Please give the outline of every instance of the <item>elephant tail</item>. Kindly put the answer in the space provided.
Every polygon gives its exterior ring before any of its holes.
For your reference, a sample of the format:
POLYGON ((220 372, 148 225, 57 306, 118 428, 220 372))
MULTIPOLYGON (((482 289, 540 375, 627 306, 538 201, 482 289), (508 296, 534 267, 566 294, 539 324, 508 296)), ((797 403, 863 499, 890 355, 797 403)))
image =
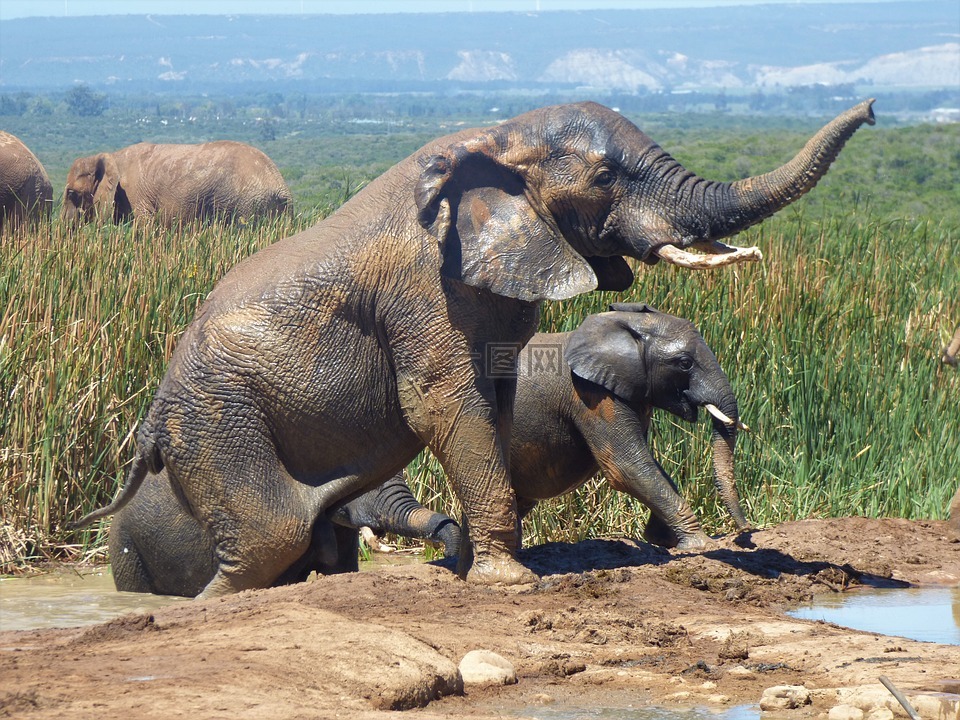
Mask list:
POLYGON ((67 530, 76 530, 87 526, 94 522, 117 512, 129 503, 139 489, 148 472, 159 472, 163 466, 162 461, 153 442, 149 438, 144 442, 146 433, 141 433, 141 440, 138 444, 138 449, 119 495, 107 506, 93 511, 76 521, 66 525, 67 530))

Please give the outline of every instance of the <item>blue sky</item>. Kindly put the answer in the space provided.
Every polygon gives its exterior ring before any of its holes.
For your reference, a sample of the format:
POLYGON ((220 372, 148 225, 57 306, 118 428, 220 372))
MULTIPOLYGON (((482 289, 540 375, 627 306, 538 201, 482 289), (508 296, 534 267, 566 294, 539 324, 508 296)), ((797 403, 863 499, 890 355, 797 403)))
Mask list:
MULTIPOLYGON (((61 17, 87 15, 140 14, 237 14, 362 13, 488 11, 540 11, 597 8, 631 9, 772 4, 796 4, 799 0, 1 0, 0 5, 0 20, 37 16, 61 17)), ((806 2, 829 3, 838 0, 802 0, 806 2)), ((890 0, 844 0, 848 2, 873 2, 890 0)))

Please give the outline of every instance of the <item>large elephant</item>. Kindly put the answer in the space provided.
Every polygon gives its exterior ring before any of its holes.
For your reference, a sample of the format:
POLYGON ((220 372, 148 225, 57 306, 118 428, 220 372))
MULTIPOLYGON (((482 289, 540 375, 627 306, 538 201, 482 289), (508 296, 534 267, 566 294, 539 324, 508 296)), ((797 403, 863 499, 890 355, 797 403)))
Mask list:
POLYGON ((217 141, 203 144, 165 144, 139 143, 116 151, 75 159, 69 171, 63 198, 62 217, 67 222, 86 221, 96 218, 121 222, 131 218, 155 218, 167 225, 217 219, 227 220, 248 219, 282 213, 291 201, 291 194, 277 167, 262 151, 245 144, 232 141, 217 141))
POLYGON ((576 488, 600 471, 614 488, 634 496, 652 511, 643 536, 655 544, 692 550, 705 548, 709 543, 688 503, 680 496, 673 481, 653 456, 647 440, 653 410, 658 407, 692 423, 701 407, 713 415, 714 480, 723 503, 740 530, 749 528, 735 485, 734 461, 737 427, 741 426, 736 397, 716 357, 691 322, 637 303, 614 304, 609 312, 590 316, 572 333, 536 334, 521 353, 510 458, 511 474, 521 519, 541 500, 556 497, 576 488))
POLYGON ((874 121, 870 100, 845 112, 818 132, 791 162, 767 174, 731 183, 706 182, 688 172, 622 115, 594 103, 547 107, 488 129, 468 130, 434 141, 383 174, 318 225, 270 245, 233 268, 215 287, 181 338, 139 432, 137 452, 121 494, 109 505, 82 518, 81 525, 116 511, 131 498, 147 473, 165 467, 179 494, 214 538, 219 566, 203 597, 268 586, 309 547, 314 522, 328 507, 387 480, 427 445, 443 466, 467 518, 475 556, 467 578, 482 582, 524 583, 536 577, 516 560, 516 502, 510 479, 508 457, 516 382, 514 355, 535 334, 541 300, 568 298, 597 288, 624 289, 634 277, 623 256, 682 263, 690 246, 718 250, 718 240, 762 220, 810 190, 857 127, 874 121))
POLYGON ((51 183, 43 166, 36 156, 14 135, 0 131, 0 232, 21 226, 25 222, 48 218, 51 213, 53 192, 51 183))
MULTIPOLYGON (((200 593, 215 574, 218 564, 213 541, 198 522, 187 513, 174 495, 165 471, 147 476, 139 492, 112 520, 109 539, 110 560, 117 590, 192 597, 200 593)), ((358 567, 358 528, 368 527, 377 534, 391 533, 443 543, 446 554, 458 553, 461 540, 459 525, 449 517, 423 507, 415 498, 400 474, 357 498, 330 509, 314 529, 313 542, 307 552, 274 581, 274 585, 303 581, 312 570, 324 574, 356 571, 358 567)))

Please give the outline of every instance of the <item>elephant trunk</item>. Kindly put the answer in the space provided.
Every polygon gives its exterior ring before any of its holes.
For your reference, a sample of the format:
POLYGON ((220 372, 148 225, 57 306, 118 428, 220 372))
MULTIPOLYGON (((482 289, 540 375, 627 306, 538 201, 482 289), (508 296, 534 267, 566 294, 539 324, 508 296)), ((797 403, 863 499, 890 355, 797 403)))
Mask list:
POLYGON ((759 251, 753 248, 739 250, 725 246, 719 240, 737 233, 765 219, 810 191, 823 176, 853 133, 864 124, 876 124, 872 106, 874 99, 859 104, 841 114, 821 129, 791 161, 768 173, 729 183, 706 181, 678 166, 667 174, 672 177, 664 186, 664 197, 679 198, 675 222, 682 236, 653 250, 658 256, 671 263, 691 267, 703 267, 739 261, 760 259, 759 251), (681 249, 695 245, 708 252, 722 254, 705 260, 700 256, 683 253, 681 249))
POLYGON ((404 480, 401 472, 385 481, 382 485, 339 507, 332 518, 351 527, 368 527, 377 535, 391 533, 412 538, 419 538, 443 543, 447 555, 455 554, 460 544, 460 529, 458 524, 446 515, 429 510, 417 500, 404 480))
POLYGON ((739 418, 735 401, 725 403, 715 414, 716 406, 707 406, 713 417, 713 434, 712 438, 714 481, 718 493, 724 505, 734 520, 739 530, 745 530, 751 527, 745 516, 736 487, 734 459, 738 425, 742 426, 739 422, 739 418))

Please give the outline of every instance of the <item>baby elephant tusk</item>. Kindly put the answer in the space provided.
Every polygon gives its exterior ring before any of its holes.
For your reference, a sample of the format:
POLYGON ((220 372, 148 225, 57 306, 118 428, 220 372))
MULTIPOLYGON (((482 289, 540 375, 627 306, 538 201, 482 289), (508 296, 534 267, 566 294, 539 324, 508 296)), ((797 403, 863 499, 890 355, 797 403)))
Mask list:
POLYGON ((705 269, 719 267, 737 263, 762 260, 762 253, 758 247, 737 248, 719 243, 714 243, 705 248, 710 254, 701 254, 691 253, 670 245, 665 245, 656 249, 655 253, 664 260, 671 264, 692 269, 705 269))
POLYGON ((751 432, 750 428, 740 421, 731 419, 726 415, 716 406, 708 403, 704 405, 704 408, 716 419, 729 427, 736 425, 739 429, 745 432, 751 432))

